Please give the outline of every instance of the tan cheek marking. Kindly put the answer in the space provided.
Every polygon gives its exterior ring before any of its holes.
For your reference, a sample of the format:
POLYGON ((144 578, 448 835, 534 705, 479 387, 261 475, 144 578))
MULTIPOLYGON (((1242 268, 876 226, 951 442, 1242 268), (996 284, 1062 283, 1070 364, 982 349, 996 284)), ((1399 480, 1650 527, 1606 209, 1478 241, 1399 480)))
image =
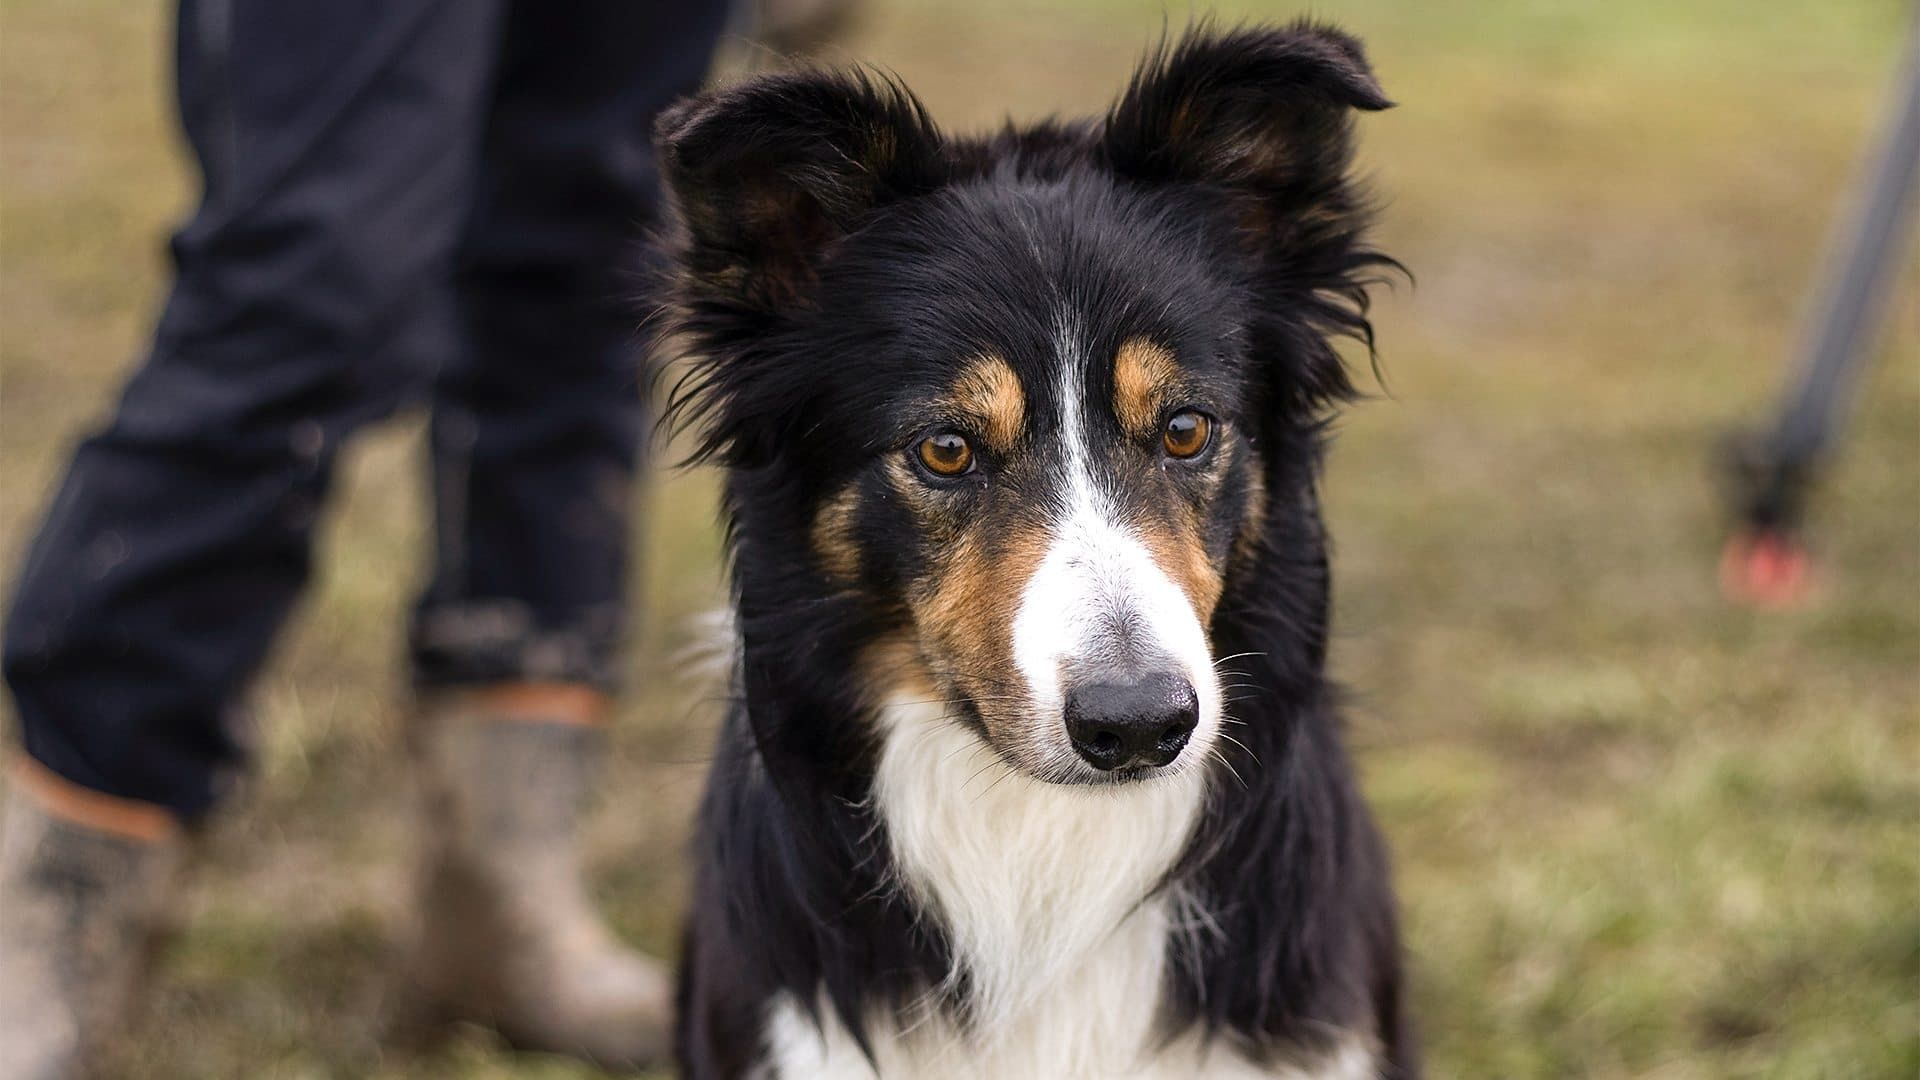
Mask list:
MULTIPOLYGON (((1204 514, 1185 500, 1175 500, 1169 517, 1164 512, 1132 522, 1156 563, 1186 594, 1203 626, 1209 625, 1224 588, 1226 566, 1216 562, 1206 547, 1204 514)), ((1203 503, 1212 501, 1233 459, 1243 452, 1243 445, 1230 440, 1223 454, 1211 464, 1203 478, 1203 503)), ((1253 503, 1263 503, 1264 495, 1255 476, 1253 503)), ((1235 542, 1246 538, 1244 522, 1235 542)))
POLYGON ((1178 523, 1170 529, 1163 521, 1158 527, 1140 530, 1155 562, 1188 597, 1201 624, 1208 626, 1224 588, 1224 576, 1207 552, 1198 522, 1184 512, 1178 523))
POLYGON ((861 556, 854 532, 854 526, 859 506, 858 488, 850 484, 824 502, 816 513, 811 530, 812 546, 821 564, 831 576, 848 582, 859 576, 861 556))
POLYGON ((864 649, 855 666, 864 687, 866 704, 877 708, 893 700, 931 701, 939 696, 924 660, 910 633, 900 632, 883 636, 864 649))
POLYGON ((971 360, 955 386, 955 405, 961 411, 978 419, 982 426, 982 433, 994 450, 1005 452, 1018 442, 1025 424, 1025 400, 1021 383, 1010 365, 1001 357, 990 355, 971 360))
POLYGON ((957 688, 972 695, 990 731, 997 733, 1026 713, 1016 699, 1021 692, 1013 657, 1012 630, 1022 594, 1045 554, 1046 531, 1038 527, 1023 531, 990 550, 975 537, 966 537, 948 553, 930 590, 913 605, 928 662, 948 676, 957 688))
POLYGON ((1133 338, 1122 344, 1116 354, 1114 365, 1114 410, 1125 431, 1139 438, 1151 437, 1157 428, 1162 397, 1178 378, 1179 370, 1176 360, 1167 349, 1145 338, 1133 338))

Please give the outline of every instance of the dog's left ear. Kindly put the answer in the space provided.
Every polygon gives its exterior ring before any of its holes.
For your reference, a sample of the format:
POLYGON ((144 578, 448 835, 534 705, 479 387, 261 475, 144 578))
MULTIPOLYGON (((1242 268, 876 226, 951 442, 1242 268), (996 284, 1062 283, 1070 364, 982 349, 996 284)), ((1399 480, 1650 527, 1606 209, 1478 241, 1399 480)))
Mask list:
POLYGON ((1267 385, 1276 416, 1311 416, 1354 393, 1348 372, 1328 336, 1351 336, 1372 345, 1366 289, 1381 269, 1399 266, 1363 243, 1369 216, 1366 195, 1350 176, 1352 111, 1390 108, 1357 40, 1332 28, 1302 21, 1289 27, 1215 32, 1205 26, 1148 57, 1107 119, 1100 141, 1105 164, 1118 176, 1144 184, 1193 185, 1217 194, 1243 245, 1261 262, 1256 281, 1271 301, 1248 329, 1258 353, 1287 358, 1267 385))
POLYGON ((919 101, 898 83, 862 72, 805 71, 773 75, 690 99, 665 111, 656 123, 655 137, 663 175, 687 232, 686 267, 710 298, 766 312, 803 300, 821 262, 868 211, 884 203, 933 189, 942 176, 941 138, 919 101))
POLYGON ((1148 56, 1107 118, 1102 141, 1106 162, 1119 175, 1146 182, 1188 182, 1222 187, 1238 196, 1244 225, 1260 236, 1290 226, 1289 217, 1325 218, 1357 210, 1357 198, 1345 189, 1352 152, 1350 112, 1390 108, 1357 40, 1335 29, 1305 22, 1282 28, 1245 28, 1219 33, 1204 27, 1148 56))

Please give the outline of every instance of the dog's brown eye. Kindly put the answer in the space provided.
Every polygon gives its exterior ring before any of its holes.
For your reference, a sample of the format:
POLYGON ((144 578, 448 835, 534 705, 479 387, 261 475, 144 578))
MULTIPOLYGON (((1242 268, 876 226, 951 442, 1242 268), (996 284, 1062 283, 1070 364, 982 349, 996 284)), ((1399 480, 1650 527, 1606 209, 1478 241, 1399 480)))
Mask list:
POLYGON ((957 477, 970 471, 974 463, 974 453, 966 438, 956 433, 946 432, 927 437, 919 443, 917 453, 920 461, 930 472, 942 477, 957 477))
POLYGON ((1207 448, 1211 435, 1211 422, 1206 415, 1194 410, 1184 410, 1171 416, 1164 426, 1162 440, 1167 453, 1176 458, 1193 458, 1207 448))

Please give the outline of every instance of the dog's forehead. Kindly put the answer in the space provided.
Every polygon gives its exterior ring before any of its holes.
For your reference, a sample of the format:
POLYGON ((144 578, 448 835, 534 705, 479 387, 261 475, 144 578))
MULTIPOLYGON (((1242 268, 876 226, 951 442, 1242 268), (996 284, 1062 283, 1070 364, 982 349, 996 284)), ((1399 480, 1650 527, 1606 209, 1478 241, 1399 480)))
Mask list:
POLYGON ((903 213, 850 254, 855 269, 841 277, 842 295, 872 325, 886 327, 897 401, 918 398, 1006 400, 1017 390, 1030 420, 1044 425, 1058 420, 1063 395, 1107 394, 1116 380, 1129 382, 1137 399, 1143 383, 1228 381, 1240 313, 1238 292, 1194 238, 1111 194, 1090 194, 1067 185, 1028 186, 957 193, 903 213))

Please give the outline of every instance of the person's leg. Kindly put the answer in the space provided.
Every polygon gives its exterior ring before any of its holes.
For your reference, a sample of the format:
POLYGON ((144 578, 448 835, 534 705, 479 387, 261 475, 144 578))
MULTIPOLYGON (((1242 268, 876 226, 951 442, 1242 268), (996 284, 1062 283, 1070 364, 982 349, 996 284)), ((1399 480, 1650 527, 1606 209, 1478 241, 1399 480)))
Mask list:
POLYGON ((173 239, 174 283, 147 360, 128 383, 112 421, 80 445, 28 557, 5 631, 5 667, 28 753, 58 776, 110 795, 160 804, 188 819, 203 813, 241 757, 232 721, 236 702, 305 581, 316 510, 342 437, 424 389, 442 345, 426 312, 443 302, 451 254, 467 210, 481 96, 497 32, 496 5, 468 0, 396 5, 386 0, 185 0, 180 10, 179 91, 183 122, 206 183, 202 207, 173 239))
POLYGON ((615 680, 614 648, 622 623, 632 481, 646 423, 637 332, 647 310, 642 272, 660 198, 651 148, 651 120, 664 105, 699 88, 727 13, 721 0, 669 5, 594 0, 558 5, 526 0, 511 5, 474 205, 458 258, 455 301, 463 349, 436 386, 433 439, 439 550, 435 576, 419 607, 413 636, 418 680, 428 687, 533 679, 610 687, 615 680))
POLYGON ((722 3, 644 4, 605 0, 556 5, 524 0, 511 5, 473 215, 459 254, 455 299, 464 349, 437 386, 433 435, 439 557, 435 577, 418 609, 413 638, 423 708, 413 743, 431 801, 421 940, 413 972, 430 1010, 489 1022, 517 1043, 629 1066, 655 1060, 665 1051, 669 986, 656 964, 618 946, 587 902, 576 841, 581 811, 604 749, 605 696, 616 681, 634 473, 645 422, 637 331, 646 309, 638 273, 660 195, 649 146, 653 115, 699 85, 727 14, 722 3))
POLYGON ((99 822, 194 821, 215 801, 242 760, 237 702, 305 581, 314 520, 340 440, 424 389, 445 342, 445 279, 469 200, 482 101, 498 36, 499 4, 481 0, 396 5, 387 0, 183 0, 179 14, 178 95, 184 127, 205 179, 203 205, 174 238, 174 284, 147 360, 129 381, 112 421, 80 446, 28 557, 6 628, 4 665, 29 759, 10 788, 0 861, 0 1036, 9 1075, 59 1075, 112 1017, 132 963, 126 943, 156 900, 145 865, 170 865, 178 827, 135 836, 99 822), (76 806, 107 809, 91 823, 71 813, 76 806))

